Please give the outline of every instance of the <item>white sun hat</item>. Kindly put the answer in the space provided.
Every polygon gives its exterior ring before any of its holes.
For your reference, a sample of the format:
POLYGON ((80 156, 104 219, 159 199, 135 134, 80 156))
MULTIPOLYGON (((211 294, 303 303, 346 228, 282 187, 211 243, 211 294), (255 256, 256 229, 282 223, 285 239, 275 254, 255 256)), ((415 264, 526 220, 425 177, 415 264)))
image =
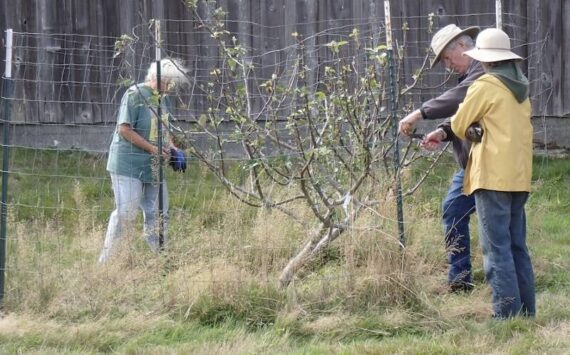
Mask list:
POLYGON ((511 49, 510 40, 507 34, 502 30, 495 28, 490 28, 482 31, 477 38, 475 48, 464 52, 464 55, 467 55, 481 62, 495 62, 507 60, 522 60, 522 57, 512 52, 511 49))
POLYGON ((435 56, 431 63, 431 69, 439 62, 441 54, 448 44, 452 41, 460 36, 465 34, 470 36, 471 38, 475 39, 481 28, 475 26, 467 28, 463 30, 454 24, 450 24, 442 28, 436 32, 432 39, 431 44, 432 51, 434 52, 435 56))

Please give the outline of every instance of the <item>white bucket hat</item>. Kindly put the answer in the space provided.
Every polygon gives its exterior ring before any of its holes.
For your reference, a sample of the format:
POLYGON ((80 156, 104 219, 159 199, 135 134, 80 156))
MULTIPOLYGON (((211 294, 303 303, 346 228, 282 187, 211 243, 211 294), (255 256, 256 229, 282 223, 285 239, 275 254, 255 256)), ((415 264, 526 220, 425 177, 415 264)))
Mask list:
POLYGON ((521 60, 522 58, 511 51, 510 39, 504 31, 496 28, 490 28, 482 31, 477 38, 475 48, 464 52, 464 55, 467 55, 481 62, 496 62, 506 60, 521 60))
POLYGON ((481 28, 475 26, 467 28, 463 30, 454 24, 450 24, 442 28, 436 32, 432 39, 431 44, 432 51, 434 52, 435 56, 431 63, 431 69, 439 62, 441 54, 448 44, 455 39, 460 36, 466 34, 475 39, 481 28))

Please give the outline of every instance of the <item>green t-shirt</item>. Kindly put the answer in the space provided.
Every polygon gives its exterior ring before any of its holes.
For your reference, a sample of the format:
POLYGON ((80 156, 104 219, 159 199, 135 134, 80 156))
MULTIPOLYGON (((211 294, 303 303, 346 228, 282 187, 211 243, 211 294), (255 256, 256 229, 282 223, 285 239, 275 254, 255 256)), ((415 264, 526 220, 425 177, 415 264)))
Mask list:
MULTIPOLYGON (((151 143, 156 144, 157 131, 156 104, 152 104, 153 98, 153 90, 149 87, 143 84, 138 84, 130 87, 122 97, 117 120, 117 125, 128 123, 134 131, 151 143)), ((152 182, 157 181, 157 174, 152 172, 158 169, 153 169, 152 165, 154 160, 148 152, 132 144, 119 135, 117 130, 115 130, 109 151, 107 166, 108 171, 120 175, 137 178, 144 182, 152 182)), ((167 113, 166 106, 167 100, 162 99, 162 112, 167 113)), ((166 145, 168 141, 163 138, 163 144, 166 145)), ((166 135, 166 129, 162 130, 166 135)))

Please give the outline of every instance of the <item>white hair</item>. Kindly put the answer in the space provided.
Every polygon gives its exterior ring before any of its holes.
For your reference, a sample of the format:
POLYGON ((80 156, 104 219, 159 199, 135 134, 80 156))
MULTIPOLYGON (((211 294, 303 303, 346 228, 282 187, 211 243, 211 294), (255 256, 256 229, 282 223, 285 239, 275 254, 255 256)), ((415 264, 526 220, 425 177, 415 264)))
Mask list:
MULTIPOLYGON (((183 64, 182 60, 176 59, 172 59, 169 58, 160 60, 160 70, 161 80, 167 80, 179 84, 183 84, 188 82, 188 78, 186 77, 187 69, 183 64)), ((157 79, 157 63, 153 61, 150 65, 145 78, 145 81, 152 81, 157 79)))
POLYGON ((475 47, 475 43, 472 37, 466 34, 464 34, 456 38, 448 44, 445 48, 450 50, 455 48, 459 42, 463 43, 467 47, 465 48, 471 49, 475 47))

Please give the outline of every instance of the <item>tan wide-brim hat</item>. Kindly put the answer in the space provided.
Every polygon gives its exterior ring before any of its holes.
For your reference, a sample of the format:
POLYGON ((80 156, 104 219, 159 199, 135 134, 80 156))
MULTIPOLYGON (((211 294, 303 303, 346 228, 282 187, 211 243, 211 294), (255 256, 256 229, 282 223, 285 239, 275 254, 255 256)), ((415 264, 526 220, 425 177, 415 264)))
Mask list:
POLYGON ((475 48, 464 52, 464 55, 467 55, 481 62, 495 62, 507 60, 522 60, 522 57, 512 52, 511 49, 510 40, 507 34, 502 30, 495 28, 490 28, 482 31, 477 38, 475 48))
POLYGON ((431 46, 433 53, 434 51, 435 56, 431 62, 431 69, 439 62, 441 54, 448 44, 455 39, 460 36, 465 34, 470 36, 471 38, 475 39, 480 31, 479 27, 475 26, 464 29, 463 30, 454 24, 450 24, 440 29, 433 37, 431 42, 431 46))

